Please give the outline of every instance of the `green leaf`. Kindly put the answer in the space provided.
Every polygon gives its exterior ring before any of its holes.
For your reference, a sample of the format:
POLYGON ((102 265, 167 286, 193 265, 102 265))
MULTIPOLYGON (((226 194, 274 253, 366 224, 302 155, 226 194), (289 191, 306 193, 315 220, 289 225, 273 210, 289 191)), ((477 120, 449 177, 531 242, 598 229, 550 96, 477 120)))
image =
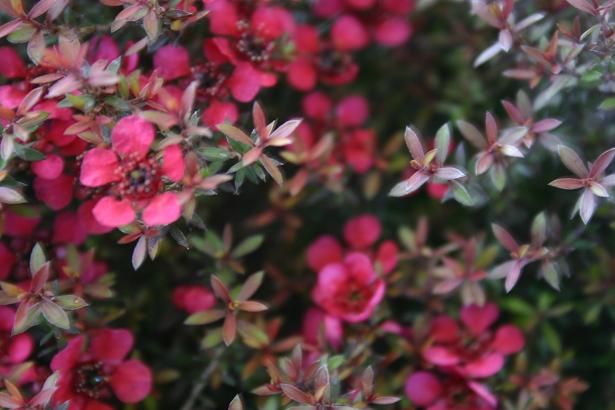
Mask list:
POLYGON ((218 345, 222 342, 223 338, 222 333, 222 328, 217 328, 215 329, 209 330, 201 341, 201 348, 205 350, 214 347, 218 345))
POLYGON ((242 241, 232 252, 232 256, 236 258, 240 258, 246 255, 251 253, 260 247, 264 240, 264 235, 254 235, 242 241))
POLYGON ((453 193, 455 199, 460 203, 465 206, 474 206, 474 201, 472 197, 466 188, 460 183, 456 181, 451 181, 452 185, 453 193))
POLYGON ((554 353, 559 354, 562 349, 561 341, 559 336, 554 328, 550 324, 545 322, 542 327, 543 336, 548 345, 554 353))
POLYGON ((77 310, 82 308, 88 306, 88 304, 85 300, 80 297, 76 295, 63 295, 53 298, 54 302, 66 310, 77 310))
POLYGON ((47 157, 42 153, 25 145, 15 144, 14 147, 14 151, 17 156, 22 159, 29 162, 42 160, 47 157))
POLYGON ((46 257, 42 247, 40 243, 36 243, 33 248, 30 256, 30 260, 29 265, 31 274, 33 277, 46 262, 46 257))
POLYGON ((610 111, 611 110, 615 110, 615 97, 611 97, 606 99, 599 105, 599 109, 604 110, 610 111))
POLYGON ((228 159, 232 157, 231 153, 225 149, 217 147, 207 147, 198 151, 207 159, 212 160, 224 160, 228 159))
POLYGON ((450 145, 450 141, 451 133, 449 123, 445 124, 437 131, 435 145, 438 150, 436 156, 438 162, 443 164, 447 157, 450 145))
POLYGON ((58 305, 52 302, 45 301, 40 304, 40 310, 47 322, 54 326, 67 330, 70 328, 70 321, 65 311, 58 305))
POLYGON ((192 314, 184 321, 184 324, 189 325, 203 325, 207 324, 212 323, 221 319, 225 316, 226 312, 223 310, 206 310, 208 311, 203 311, 192 314))

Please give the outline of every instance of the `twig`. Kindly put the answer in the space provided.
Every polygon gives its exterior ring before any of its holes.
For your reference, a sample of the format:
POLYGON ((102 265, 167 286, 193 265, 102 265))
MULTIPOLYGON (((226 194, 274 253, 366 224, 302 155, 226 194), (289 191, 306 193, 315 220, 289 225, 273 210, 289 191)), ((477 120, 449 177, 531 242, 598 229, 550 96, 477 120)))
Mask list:
POLYGON ((215 371, 219 364, 220 359, 225 349, 221 347, 215 351, 210 363, 203 371, 199 377, 197 381, 193 387, 188 398, 183 405, 180 410, 192 410, 194 405, 200 394, 207 384, 208 380, 213 372, 215 371))

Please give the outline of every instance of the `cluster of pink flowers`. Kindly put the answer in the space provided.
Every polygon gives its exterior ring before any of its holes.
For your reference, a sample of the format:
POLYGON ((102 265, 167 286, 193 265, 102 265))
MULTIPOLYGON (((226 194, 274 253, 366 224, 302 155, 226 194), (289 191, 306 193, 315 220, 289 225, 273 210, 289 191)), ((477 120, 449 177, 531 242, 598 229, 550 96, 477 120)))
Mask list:
POLYGON ((320 309, 315 308, 308 312, 304 324, 304 334, 309 342, 321 342, 320 333, 324 330, 325 340, 334 345, 339 345, 342 335, 342 322, 355 323, 368 320, 384 296, 386 287, 385 277, 396 267, 398 259, 398 246, 393 240, 385 240, 375 247, 382 234, 381 224, 374 215, 364 214, 347 221, 344 227, 344 237, 347 247, 343 247, 335 237, 328 235, 323 236, 314 241, 307 249, 307 265, 318 274, 316 285, 312 291, 312 299, 320 309), (320 326, 324 322, 324 329, 320 326))
POLYGON ((523 349, 525 342, 522 332, 515 325, 503 325, 494 330, 490 329, 499 317, 499 309, 494 303, 488 303, 482 306, 474 305, 466 306, 461 310, 460 319, 463 326, 461 328, 455 319, 445 315, 433 318, 428 336, 420 346, 423 369, 410 374, 405 385, 406 394, 417 405, 432 410, 465 409, 489 409, 493 410, 497 408, 497 398, 489 390, 483 381, 499 372, 504 366, 506 356, 517 353, 523 349))

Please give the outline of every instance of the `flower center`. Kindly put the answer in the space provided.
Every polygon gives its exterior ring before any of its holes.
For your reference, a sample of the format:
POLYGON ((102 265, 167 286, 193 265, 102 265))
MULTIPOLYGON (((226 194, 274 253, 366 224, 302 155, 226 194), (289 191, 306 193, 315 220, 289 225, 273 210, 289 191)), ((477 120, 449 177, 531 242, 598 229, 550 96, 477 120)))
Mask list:
POLYGON ((252 62, 261 63, 269 60, 274 46, 272 43, 250 34, 246 33, 240 37, 240 39, 237 44, 237 50, 252 62))
POLYGON ((94 399, 98 399, 101 398, 107 387, 108 381, 107 377, 104 373, 102 363, 98 362, 91 362, 81 365, 76 371, 74 381, 74 388, 75 392, 82 394, 94 399))
POLYGON ((349 284, 338 291, 337 297, 336 298, 343 309, 348 312, 361 312, 364 308, 371 295, 371 290, 369 286, 360 286, 356 284, 349 284))
POLYGON ((207 63, 200 67, 199 66, 198 74, 198 78, 200 82, 199 93, 208 96, 217 96, 220 91, 222 85, 228 76, 224 71, 214 64, 207 63))
POLYGON ((328 49, 320 53, 318 57, 317 63, 320 69, 325 73, 335 75, 344 72, 351 62, 349 55, 338 52, 332 49, 328 49))
POLYGON ((117 194, 123 198, 134 199, 143 199, 148 198, 156 194, 159 190, 161 186, 161 175, 159 161, 153 157, 148 157, 138 160, 134 158, 126 158, 116 172, 119 173, 122 178, 116 186, 117 194))

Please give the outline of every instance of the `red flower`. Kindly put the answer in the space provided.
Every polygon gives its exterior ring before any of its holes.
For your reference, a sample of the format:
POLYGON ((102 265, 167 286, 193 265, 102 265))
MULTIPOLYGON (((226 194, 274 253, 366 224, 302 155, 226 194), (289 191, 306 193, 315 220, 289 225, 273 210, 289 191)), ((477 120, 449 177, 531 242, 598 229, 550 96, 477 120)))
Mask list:
POLYGON ((5 306, 0 306, 0 376, 7 374, 14 365, 22 363, 27 360, 33 350, 34 342, 32 338, 29 334, 23 333, 11 337, 15 317, 15 313, 13 309, 5 306))
POLYGON ((497 400, 484 385, 477 381, 494 375, 500 371, 504 365, 506 356, 520 351, 525 344, 524 336, 515 325, 503 325, 494 332, 489 329, 499 316, 499 310, 495 304, 488 303, 483 306, 473 305, 464 307, 461 312, 461 318, 464 328, 460 329, 456 321, 447 316, 441 316, 432 321, 429 337, 429 343, 422 351, 423 359, 436 369, 438 373, 419 372, 410 376, 406 383, 406 393, 415 404, 433 409, 447 408, 454 396, 460 396, 460 391, 466 391, 465 398, 471 404, 469 408, 486 409, 495 409, 497 400), (434 394, 442 389, 442 393, 434 394), (436 374, 442 375, 436 379, 436 374))
POLYGON ((0 75, 8 79, 24 77, 26 73, 25 65, 23 61, 15 49, 11 47, 0 47, 0 60, 2 63, 0 66, 0 75))
POLYGON ((378 219, 374 215, 368 214, 364 214, 348 220, 344 227, 344 238, 354 249, 361 250, 367 248, 374 244, 381 237, 381 225, 378 219))
MULTIPOLYGON (((372 248, 381 236, 381 227, 380 223, 376 217, 370 214, 363 214, 348 220, 344 227, 344 237, 351 250, 358 250, 369 253, 373 262, 379 267, 379 271, 386 274, 392 271, 397 264, 399 247, 395 242, 388 240, 382 242, 378 248, 372 248)), ((313 270, 318 272, 326 266, 330 264, 343 262, 344 256, 346 252, 334 236, 328 235, 324 235, 313 242, 307 249, 307 264, 313 270)))
POLYGON ((111 133, 112 149, 95 148, 86 152, 81 169, 80 181, 84 185, 90 187, 110 186, 107 195, 100 199, 93 209, 93 213, 97 221, 104 226, 116 227, 128 224, 134 221, 141 210, 144 223, 149 226, 170 224, 180 218, 181 208, 177 195, 172 192, 163 192, 163 175, 176 182, 183 176, 184 168, 183 158, 177 145, 168 146, 163 153, 163 163, 148 152, 155 137, 155 129, 152 124, 136 115, 121 118, 111 133), (169 156, 173 158, 172 162, 168 161, 169 156))
POLYGON ((346 51, 350 51, 360 49, 366 46, 369 41, 368 33, 360 21, 354 17, 349 15, 345 15, 336 19, 331 30, 331 35, 334 46, 337 50, 346 51))
POLYGON ((420 371, 410 375, 405 383, 405 394, 411 399, 413 403, 419 406, 428 406, 436 401, 441 396, 442 388, 440 381, 432 373, 424 371, 420 371))
POLYGON ((323 83, 331 85, 340 85, 349 83, 357 76, 358 69, 347 49, 351 45, 355 45, 351 42, 347 42, 340 33, 336 44, 331 44, 320 39, 318 32, 314 27, 307 25, 297 26, 295 33, 294 42, 298 54, 294 61, 288 65, 287 74, 287 79, 290 85, 302 91, 307 91, 312 89, 320 79, 323 83), (341 49, 337 46, 346 47, 346 49, 341 49))
POLYGON ((325 347, 325 341, 336 349, 341 346, 343 337, 343 329, 341 320, 333 316, 329 315, 317 308, 310 308, 306 313, 303 320, 302 333, 306 342, 319 347, 325 347))
POLYGON ((373 268, 372 263, 368 256, 358 251, 348 254, 342 263, 335 263, 327 265, 319 271, 317 284, 312 293, 312 299, 329 314, 350 322, 359 322, 368 319, 384 296, 385 288, 385 282, 378 278, 373 268))
POLYGON ((82 334, 70 340, 65 348, 55 355, 51 363, 51 369, 60 373, 59 387, 52 401, 57 404, 70 401, 69 410, 112 410, 113 407, 101 400, 111 399, 113 395, 125 403, 135 403, 141 401, 150 393, 152 384, 152 375, 150 369, 139 360, 132 359, 126 360, 126 357, 132 348, 134 340, 131 331, 123 329, 104 329, 91 331, 88 341, 82 334))
POLYGON ((190 57, 188 52, 184 47, 169 45, 167 45, 157 50, 153 58, 154 66, 165 80, 169 81, 189 75, 191 71, 190 57))
POLYGON ((0 242, 0 280, 6 279, 9 275, 11 271, 17 260, 17 258, 15 255, 4 243, 0 242))
POLYGON ((194 313, 210 309, 217 303, 214 294, 207 288, 203 286, 193 285, 186 285, 184 286, 180 286, 174 289, 172 299, 175 306, 189 313, 194 313))

